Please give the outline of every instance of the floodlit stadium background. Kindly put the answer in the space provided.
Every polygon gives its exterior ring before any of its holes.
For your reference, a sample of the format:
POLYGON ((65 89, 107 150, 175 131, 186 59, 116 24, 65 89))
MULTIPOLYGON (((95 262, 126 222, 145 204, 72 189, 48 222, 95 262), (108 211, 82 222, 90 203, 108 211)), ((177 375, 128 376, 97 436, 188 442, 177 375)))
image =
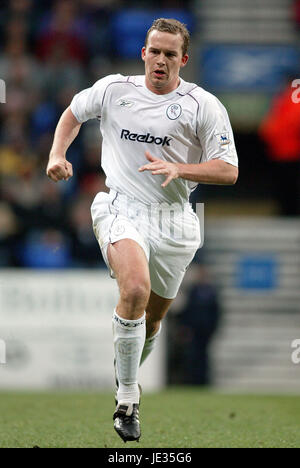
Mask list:
POLYGON ((91 228, 90 205, 96 192, 106 190, 99 164, 101 155, 97 121, 86 123, 67 154, 74 167, 74 177, 67 183, 53 184, 44 174, 57 120, 75 93, 110 73, 143 74, 143 64, 139 56, 146 32, 155 17, 174 17, 186 23, 192 33, 190 61, 182 76, 217 95, 227 108, 233 127, 240 163, 240 178, 233 187, 200 186, 193 194, 192 203, 205 203, 205 242, 188 273, 180 294, 165 323, 161 344, 142 371, 141 381, 146 389, 157 389, 169 384, 208 384, 220 389, 276 391, 300 391, 300 365, 291 343, 300 337, 300 104, 292 103, 292 81, 300 77, 299 54, 300 1, 272 0, 149 1, 93 0, 69 1, 10 0, 0 9, 0 83, 0 331, 1 349, 0 388, 34 389, 57 388, 112 388, 112 364, 111 316, 117 295, 116 283, 109 278, 91 228), (269 113, 274 98, 281 95, 273 112, 269 113))

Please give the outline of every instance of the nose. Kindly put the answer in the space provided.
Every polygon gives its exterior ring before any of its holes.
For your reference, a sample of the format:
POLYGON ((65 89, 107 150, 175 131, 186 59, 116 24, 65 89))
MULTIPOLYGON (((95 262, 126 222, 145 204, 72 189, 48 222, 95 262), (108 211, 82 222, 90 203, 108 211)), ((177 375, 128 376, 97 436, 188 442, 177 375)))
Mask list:
POLYGON ((161 52, 159 56, 157 56, 157 64, 160 65, 160 66, 165 64, 165 55, 161 52))

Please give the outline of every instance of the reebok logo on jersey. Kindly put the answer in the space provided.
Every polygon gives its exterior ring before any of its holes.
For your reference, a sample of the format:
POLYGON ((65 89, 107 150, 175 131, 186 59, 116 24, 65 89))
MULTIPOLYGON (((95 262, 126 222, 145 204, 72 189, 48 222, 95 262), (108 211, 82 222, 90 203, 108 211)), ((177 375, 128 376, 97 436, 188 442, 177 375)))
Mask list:
POLYGON ((121 135, 121 139, 123 139, 133 141, 149 143, 155 143, 156 145, 169 146, 170 146, 170 141, 173 139, 166 136, 164 137, 165 138, 152 136, 150 133, 144 134, 131 133, 130 130, 122 129, 121 135))
POLYGON ((117 101, 117 104, 122 107, 131 107, 135 104, 133 103, 135 102, 127 100, 123 99, 121 99, 117 101))

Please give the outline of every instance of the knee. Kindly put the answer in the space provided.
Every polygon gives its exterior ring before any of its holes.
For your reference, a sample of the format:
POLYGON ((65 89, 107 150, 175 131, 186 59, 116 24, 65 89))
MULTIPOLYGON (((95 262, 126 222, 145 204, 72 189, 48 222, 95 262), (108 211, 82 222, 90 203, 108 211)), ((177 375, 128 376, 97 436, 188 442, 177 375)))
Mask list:
POLYGON ((122 289, 121 294, 121 298, 122 302, 132 308, 143 308, 145 309, 149 299, 150 293, 150 284, 146 281, 136 280, 132 280, 127 282, 122 289))

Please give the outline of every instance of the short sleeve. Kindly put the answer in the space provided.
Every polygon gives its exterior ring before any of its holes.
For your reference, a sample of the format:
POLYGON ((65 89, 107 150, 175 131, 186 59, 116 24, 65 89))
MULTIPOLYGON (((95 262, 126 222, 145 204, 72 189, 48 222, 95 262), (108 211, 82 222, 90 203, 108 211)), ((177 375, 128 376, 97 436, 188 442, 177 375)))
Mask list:
POLYGON ((79 123, 83 123, 90 119, 93 119, 101 116, 104 97, 107 87, 112 83, 117 81, 121 79, 121 75, 110 75, 97 81, 92 87, 85 89, 74 96, 71 102, 70 107, 73 114, 79 123))
POLYGON ((226 109, 216 97, 209 94, 209 98, 205 102, 200 108, 198 115, 197 129, 197 133, 203 152, 202 162, 214 159, 220 159, 235 166, 238 166, 238 160, 233 133, 228 115, 226 109))

